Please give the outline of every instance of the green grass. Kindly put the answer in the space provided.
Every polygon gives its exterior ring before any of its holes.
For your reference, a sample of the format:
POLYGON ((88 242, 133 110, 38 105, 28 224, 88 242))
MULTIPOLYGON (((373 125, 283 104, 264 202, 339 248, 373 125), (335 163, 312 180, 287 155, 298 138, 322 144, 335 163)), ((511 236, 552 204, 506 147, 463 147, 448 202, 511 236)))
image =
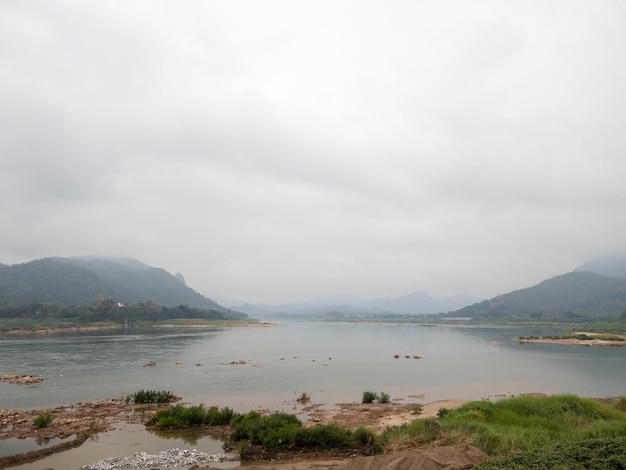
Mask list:
POLYGON ((479 466, 479 470, 524 470, 532 468, 538 470, 613 470, 626 468, 626 437, 605 439, 593 439, 576 442, 567 442, 557 443, 545 449, 535 450, 523 453, 517 453, 489 461, 479 466))
POLYGON ((609 407, 588 399, 584 399, 573 395, 560 395, 548 397, 519 397, 501 400, 493 403, 484 401, 468 403, 457 409, 449 411, 439 420, 443 431, 448 434, 456 434, 469 440, 474 445, 490 455, 497 456, 548 448, 558 442, 580 442, 591 439, 626 436, 626 414, 613 407, 609 407))
POLYGON ((272 451, 279 450, 297 451, 307 449, 331 450, 358 449, 363 453, 389 452, 406 448, 433 445, 452 445, 462 443, 470 443, 495 458, 485 469, 559 468, 626 468, 622 463, 626 458, 626 398, 624 397, 609 405, 571 395, 559 395, 547 397, 518 397, 495 401, 474 401, 452 410, 444 410, 435 418, 419 419, 407 424, 388 428, 379 436, 366 426, 352 430, 330 425, 304 426, 295 415, 280 413, 265 415, 255 412, 244 414, 236 413, 228 408, 223 409, 176 405, 159 411, 147 422, 159 428, 179 428, 197 426, 229 425, 232 429, 231 436, 244 457, 245 451, 252 446, 261 446, 272 451), (601 461, 611 462, 617 466, 598 466, 601 461))
POLYGON ((417 420, 400 426, 389 427, 385 430, 380 437, 380 446, 387 451, 392 451, 412 447, 417 447, 437 441, 442 440, 448 440, 444 434, 439 420, 431 418, 417 420))

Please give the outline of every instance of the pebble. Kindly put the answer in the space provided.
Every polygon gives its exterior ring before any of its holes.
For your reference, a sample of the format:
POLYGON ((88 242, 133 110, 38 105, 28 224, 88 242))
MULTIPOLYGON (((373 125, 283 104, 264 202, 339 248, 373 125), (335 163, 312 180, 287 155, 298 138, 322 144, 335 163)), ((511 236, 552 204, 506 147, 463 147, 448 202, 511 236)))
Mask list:
POLYGON ((192 465, 233 460, 233 458, 222 454, 210 454, 198 451, 195 449, 191 450, 179 449, 176 448, 166 451, 159 452, 155 454, 149 454, 145 452, 137 452, 128 457, 117 457, 101 460, 92 464, 82 466, 77 470, 113 470, 148 469, 156 467, 167 468, 177 467, 183 465, 192 465))

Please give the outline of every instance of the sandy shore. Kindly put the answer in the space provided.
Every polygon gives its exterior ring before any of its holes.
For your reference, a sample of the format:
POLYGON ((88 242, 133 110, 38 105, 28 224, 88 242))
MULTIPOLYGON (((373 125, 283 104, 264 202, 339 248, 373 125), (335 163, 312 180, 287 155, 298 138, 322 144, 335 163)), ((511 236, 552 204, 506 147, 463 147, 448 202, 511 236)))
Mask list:
POLYGON ((626 345, 626 335, 616 335, 614 336, 622 338, 622 341, 608 340, 593 338, 598 333, 584 332, 576 332, 576 334, 586 335, 594 339, 560 338, 557 339, 553 338, 546 338, 542 337, 534 338, 521 338, 517 340, 520 344, 529 343, 542 343, 553 344, 570 345, 593 346, 622 346, 626 345))

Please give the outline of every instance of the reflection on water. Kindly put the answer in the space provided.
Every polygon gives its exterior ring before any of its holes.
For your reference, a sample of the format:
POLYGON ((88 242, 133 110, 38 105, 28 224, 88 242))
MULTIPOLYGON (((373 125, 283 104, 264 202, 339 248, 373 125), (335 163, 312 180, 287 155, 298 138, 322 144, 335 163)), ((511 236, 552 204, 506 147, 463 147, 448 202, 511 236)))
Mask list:
POLYGON ((0 369, 5 373, 42 375, 47 379, 38 384, 22 386, 0 383, 0 408, 32 408, 117 397, 143 389, 169 390, 190 403, 233 407, 240 412, 260 407, 287 408, 302 391, 310 394, 314 402, 334 403, 359 400, 364 390, 381 390, 396 397, 424 394, 427 399, 452 398, 476 399, 486 395, 524 392, 569 393, 602 396, 623 394, 626 377, 626 347, 592 348, 546 344, 519 344, 514 340, 520 336, 558 334, 547 329, 422 327, 413 325, 368 325, 317 323, 287 323, 267 328, 235 328, 205 331, 191 330, 129 330, 119 334, 107 331, 30 337, 5 336, 0 342, 0 369), (419 361, 405 359, 406 354, 423 356, 419 361), (155 367, 141 367, 149 361, 157 362, 155 367))
POLYGON ((74 440, 75 436, 73 435, 66 438, 27 438, 23 439, 13 438, 7 439, 0 441, 0 457, 10 456, 16 454, 26 453, 31 451, 49 447, 66 442, 74 440))
MULTIPOLYGON (((136 452, 144 452, 152 454, 176 448, 181 449, 194 449, 211 454, 224 454, 221 441, 199 433, 183 433, 177 436, 174 432, 168 436, 160 435, 147 431, 143 425, 134 425, 126 424, 118 426, 116 430, 95 436, 79 447, 47 457, 41 460, 14 467, 20 470, 40 470, 44 468, 69 469, 76 469, 83 465, 91 464, 97 461, 113 457, 127 457, 136 452)), ((238 462, 211 463, 211 468, 230 468, 238 466, 238 462)), ((6 440, 1 444, 4 451, 6 440)), ((22 453, 18 451, 7 454, 22 453)), ((182 469, 186 467, 178 467, 182 469)))
MULTIPOLYGON (((395 398, 421 395, 424 402, 440 399, 476 399, 529 392, 572 393, 584 396, 616 396, 626 394, 626 347, 583 347, 548 344, 520 344, 515 341, 519 336, 542 336, 560 333, 548 329, 427 327, 412 325, 368 325, 301 322, 280 324, 266 328, 236 328, 213 330, 130 330, 120 333, 108 331, 28 337, 5 336, 0 339, 0 372, 8 374, 32 374, 47 377, 42 383, 21 386, 0 382, 0 408, 40 408, 128 395, 139 390, 170 390, 188 403, 230 407, 242 412, 263 408, 294 412, 296 399, 303 391, 310 395, 313 403, 359 402, 365 390, 383 391, 395 398), (149 361, 157 362, 155 367, 141 367, 149 361), (423 356, 420 360, 411 359, 415 355, 423 356)), ((200 445, 205 438, 191 435, 172 439, 153 436, 149 440, 144 431, 129 428, 126 439, 137 437, 136 446, 126 451, 143 450, 154 438, 170 447, 200 445)), ((76 466, 113 455, 127 455, 112 446, 104 456, 90 456, 89 462, 80 461, 76 466)), ((112 445, 113 433, 94 442, 94 450, 112 445)), ((45 464, 53 468, 72 468, 65 465, 45 464)))
POLYGON ((193 429, 179 430, 172 430, 168 431, 160 430, 155 430, 151 431, 154 435, 162 439, 166 440, 170 440, 179 441, 191 446, 197 445, 198 441, 207 437, 205 432, 198 428, 191 428, 193 429))

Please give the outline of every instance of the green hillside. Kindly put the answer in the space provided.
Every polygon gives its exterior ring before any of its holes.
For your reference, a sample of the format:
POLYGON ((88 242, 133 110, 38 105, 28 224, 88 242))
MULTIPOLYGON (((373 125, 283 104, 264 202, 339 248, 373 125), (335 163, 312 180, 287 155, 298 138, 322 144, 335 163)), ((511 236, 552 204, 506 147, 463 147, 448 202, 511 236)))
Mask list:
POLYGON ((519 290, 468 306, 449 314, 453 317, 468 317, 475 318, 479 317, 492 318, 502 317, 529 318, 555 317, 560 316, 573 318, 577 316, 620 316, 626 309, 626 279, 606 276, 590 272, 571 272, 544 281, 532 287, 519 290))
POLYGON ((150 267, 136 260, 128 259, 66 258, 47 258, 16 265, 0 267, 0 306, 43 302, 70 305, 91 305, 99 296, 128 304, 151 302, 167 307, 182 305, 224 312, 230 311, 185 285, 182 276, 174 277, 163 269, 150 267))

